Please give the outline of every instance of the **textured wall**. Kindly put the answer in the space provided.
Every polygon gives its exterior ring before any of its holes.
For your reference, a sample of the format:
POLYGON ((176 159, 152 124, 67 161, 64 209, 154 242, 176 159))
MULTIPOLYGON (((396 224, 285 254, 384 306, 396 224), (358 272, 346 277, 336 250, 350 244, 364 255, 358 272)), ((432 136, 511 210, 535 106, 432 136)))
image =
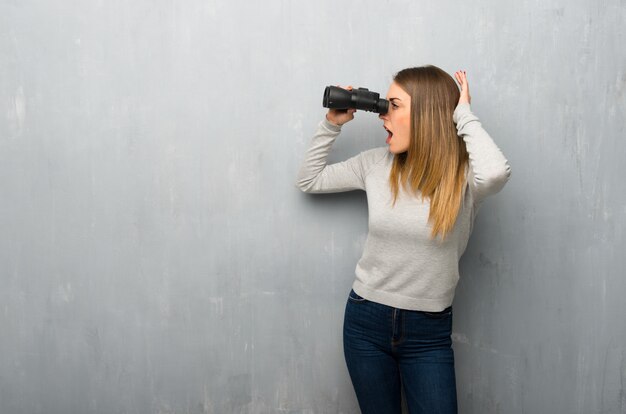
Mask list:
MULTIPOLYGON (((467 69, 474 110, 510 162, 514 174, 503 191, 483 204, 461 265, 461 279, 455 301, 454 344, 457 360, 459 404, 462 413, 626 413, 625 236, 626 2, 617 0, 433 2, 429 1, 259 2, 201 0, 65 1, 0 0, 0 413, 358 413, 341 346, 342 312, 368 229, 364 192, 305 196, 294 187, 297 170, 312 133, 323 116, 322 91, 327 84, 364 86, 385 94, 393 73, 405 67, 432 63, 449 72, 467 69)), ((374 114, 358 113, 334 146, 330 162, 340 161, 366 149, 384 145, 385 134, 374 114)))

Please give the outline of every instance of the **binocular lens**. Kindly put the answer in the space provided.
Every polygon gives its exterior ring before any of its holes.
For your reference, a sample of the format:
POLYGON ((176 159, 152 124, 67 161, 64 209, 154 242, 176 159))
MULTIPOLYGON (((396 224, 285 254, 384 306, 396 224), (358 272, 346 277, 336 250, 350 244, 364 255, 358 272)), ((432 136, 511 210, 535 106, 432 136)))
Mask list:
POLYGON ((379 94, 375 92, 371 92, 365 88, 361 88, 349 90, 334 86, 327 86, 324 91, 323 106, 330 109, 354 109, 375 112, 381 114, 387 114, 389 102, 385 99, 379 98, 379 94))

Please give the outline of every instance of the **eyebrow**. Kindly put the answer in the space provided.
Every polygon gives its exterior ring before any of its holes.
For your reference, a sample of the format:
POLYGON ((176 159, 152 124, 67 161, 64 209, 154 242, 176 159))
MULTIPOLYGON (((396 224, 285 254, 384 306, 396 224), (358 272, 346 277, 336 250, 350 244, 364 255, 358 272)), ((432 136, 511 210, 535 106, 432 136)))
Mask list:
POLYGON ((397 100, 400 101, 402 100, 399 98, 393 97, 395 98, 390 98, 389 101, 397 100))

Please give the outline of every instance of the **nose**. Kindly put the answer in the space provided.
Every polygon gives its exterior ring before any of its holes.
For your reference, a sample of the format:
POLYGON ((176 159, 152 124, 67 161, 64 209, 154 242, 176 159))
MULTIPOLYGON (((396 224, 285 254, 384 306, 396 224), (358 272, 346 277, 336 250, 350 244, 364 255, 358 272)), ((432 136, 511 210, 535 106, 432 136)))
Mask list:
POLYGON ((383 114, 379 114, 379 118, 383 120, 384 120, 388 119, 386 117, 387 113, 383 114))

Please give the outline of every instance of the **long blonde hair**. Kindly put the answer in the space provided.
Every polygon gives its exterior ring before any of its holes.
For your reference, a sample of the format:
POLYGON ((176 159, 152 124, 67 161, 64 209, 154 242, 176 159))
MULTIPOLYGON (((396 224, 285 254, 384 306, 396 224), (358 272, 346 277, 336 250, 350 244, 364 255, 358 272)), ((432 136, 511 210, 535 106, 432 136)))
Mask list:
POLYGON ((407 68, 397 73, 392 80, 411 96, 411 108, 410 143, 407 151, 394 156, 389 179, 395 205, 399 191, 399 180, 405 191, 414 194, 421 193, 421 197, 430 199, 430 210, 428 222, 432 223, 431 238, 435 238, 439 232, 443 241, 454 226, 460 209, 462 192, 465 182, 465 170, 469 159, 464 140, 458 137, 456 127, 453 121, 453 114, 460 97, 460 92, 453 78, 443 70, 433 65, 426 65, 421 67, 407 68))

